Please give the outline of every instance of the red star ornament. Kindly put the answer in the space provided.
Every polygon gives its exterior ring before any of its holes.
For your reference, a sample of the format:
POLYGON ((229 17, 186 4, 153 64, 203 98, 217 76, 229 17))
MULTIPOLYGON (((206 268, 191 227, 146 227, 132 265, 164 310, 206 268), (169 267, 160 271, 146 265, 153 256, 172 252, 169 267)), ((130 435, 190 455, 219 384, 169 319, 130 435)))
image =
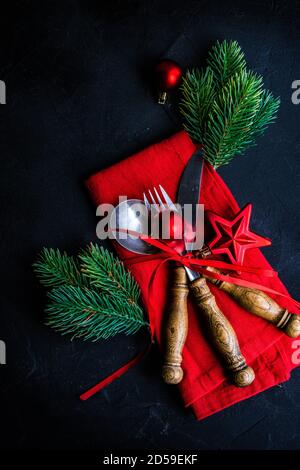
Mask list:
POLYGON ((242 265, 244 260, 245 252, 250 249, 271 245, 271 240, 256 234, 249 229, 250 220, 252 209, 252 204, 247 204, 232 220, 228 220, 213 213, 209 213, 209 220, 215 233, 215 236, 212 241, 208 244, 213 254, 226 254, 232 263, 242 265))

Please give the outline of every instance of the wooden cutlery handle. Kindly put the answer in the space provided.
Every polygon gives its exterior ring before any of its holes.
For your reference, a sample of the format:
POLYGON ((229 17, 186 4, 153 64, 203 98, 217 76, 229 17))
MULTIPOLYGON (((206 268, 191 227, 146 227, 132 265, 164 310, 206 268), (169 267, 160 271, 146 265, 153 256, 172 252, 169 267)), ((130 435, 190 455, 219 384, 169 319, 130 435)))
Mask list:
POLYGON ((209 334, 215 348, 222 359, 225 367, 230 374, 235 385, 242 387, 250 385, 253 381, 255 377, 253 369, 247 365, 245 359, 241 353, 237 337, 233 328, 230 323, 220 310, 216 303, 215 299, 208 286, 204 277, 197 279, 190 284, 190 288, 203 317, 204 317, 209 334))
POLYGON ((188 316, 187 301, 188 291, 187 278, 185 270, 182 266, 173 267, 173 275, 172 284, 170 290, 170 295, 165 328, 165 348, 164 363, 162 371, 162 375, 165 382, 169 384, 177 384, 183 379, 183 372, 181 367, 182 357, 182 352, 187 334, 188 326, 188 316))
MULTIPOLYGON (((231 296, 244 308, 248 311, 272 323, 279 328, 283 330, 286 334, 292 338, 297 338, 300 334, 300 315, 292 314, 285 309, 279 306, 275 301, 262 291, 255 289, 240 286, 224 281, 220 281, 212 278, 208 278, 209 280, 231 296)), ((219 273, 221 272, 214 268, 208 268, 212 271, 219 273)))

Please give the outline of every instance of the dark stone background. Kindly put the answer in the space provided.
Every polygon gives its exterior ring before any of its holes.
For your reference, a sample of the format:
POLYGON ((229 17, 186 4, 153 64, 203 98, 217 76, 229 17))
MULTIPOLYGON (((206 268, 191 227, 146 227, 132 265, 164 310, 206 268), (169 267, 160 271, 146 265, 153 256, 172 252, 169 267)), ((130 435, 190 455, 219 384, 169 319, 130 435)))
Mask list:
POLYGON ((80 449, 237 449, 297 449, 300 445, 299 370, 294 371, 290 381, 200 422, 184 409, 176 389, 163 385, 160 375, 160 357, 155 348, 147 359, 90 401, 81 403, 77 395, 130 358, 146 339, 139 335, 133 338, 121 337, 97 343, 70 342, 43 325, 45 294, 32 273, 31 264, 42 246, 60 247, 74 253, 84 244, 95 239, 95 211, 81 183, 85 177, 175 132, 180 126, 171 105, 167 110, 155 103, 149 79, 152 66, 158 58, 167 54, 184 66, 201 64, 210 45, 217 39, 237 39, 245 51, 250 67, 263 74, 266 86, 282 98, 279 118, 255 147, 220 172, 241 204, 252 201, 254 205, 253 226, 255 230, 273 239, 273 246, 264 251, 295 297, 299 297, 300 140, 299 135, 300 106, 291 104, 291 82, 300 78, 299 2, 295 1, 112 1, 33 1, 1 2, 0 33, 0 78, 7 84, 7 104, 0 107, 1 204, 1 299, 0 338, 7 343, 7 366, 0 366, 1 448, 80 449))

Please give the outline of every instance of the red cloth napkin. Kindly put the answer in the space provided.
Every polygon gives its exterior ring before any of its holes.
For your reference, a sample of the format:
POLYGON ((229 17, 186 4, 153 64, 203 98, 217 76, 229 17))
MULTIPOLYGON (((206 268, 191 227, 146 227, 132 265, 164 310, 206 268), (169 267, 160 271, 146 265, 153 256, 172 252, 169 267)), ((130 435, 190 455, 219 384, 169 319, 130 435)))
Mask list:
MULTIPOLYGON (((211 290, 215 296, 218 304, 232 324, 238 336, 242 351, 248 363, 255 370, 256 378, 252 385, 245 388, 237 388, 228 382, 218 358, 203 335, 199 315, 194 309, 193 305, 189 303, 189 330, 183 353, 183 361, 184 379, 179 385, 185 406, 191 406, 197 418, 202 419, 218 411, 288 379, 291 371, 295 366, 292 362, 292 340, 269 323, 247 312, 225 293, 210 284, 211 290)), ((183 130, 172 137, 150 147, 90 177, 86 182, 87 187, 95 204, 106 203, 117 204, 119 195, 125 195, 129 198, 142 199, 143 192, 149 188, 161 184, 175 201, 179 181, 184 167, 195 150, 195 146, 183 130)), ((239 210, 239 206, 223 180, 209 164, 205 164, 203 172, 201 200, 206 210, 210 210, 224 217, 231 217, 239 210)), ((151 299, 152 323, 154 327, 157 342, 161 344, 161 324, 166 301, 167 289, 168 266, 164 265, 159 269, 155 285, 155 293, 151 299)), ((132 265, 130 269, 140 286, 145 309, 149 307, 149 281, 152 273, 158 263, 157 259, 146 263, 132 265)), ((246 252, 244 265, 269 269, 271 267, 258 248, 246 252)), ((256 275, 244 274, 245 279, 263 284, 284 293, 288 293, 279 278, 261 278, 256 275)), ((116 245, 117 254, 125 261, 137 256, 116 245)), ((277 296, 276 302, 292 311, 293 305, 289 300, 277 296)))

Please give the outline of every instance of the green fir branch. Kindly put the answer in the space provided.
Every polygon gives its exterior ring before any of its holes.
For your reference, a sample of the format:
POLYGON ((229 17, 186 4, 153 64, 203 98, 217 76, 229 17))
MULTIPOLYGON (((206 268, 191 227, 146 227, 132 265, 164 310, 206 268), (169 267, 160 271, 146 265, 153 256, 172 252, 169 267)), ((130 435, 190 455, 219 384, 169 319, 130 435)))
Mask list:
POLYGON ((81 272, 80 264, 76 258, 68 255, 65 252, 61 253, 59 249, 47 248, 44 247, 37 260, 33 265, 34 270, 40 281, 45 287, 57 287, 64 284, 76 286, 88 286, 88 280, 81 272))
POLYGON ((269 90, 264 90, 261 96, 260 104, 252 125, 250 132, 251 138, 255 139, 263 134, 268 125, 274 122, 280 105, 280 98, 275 98, 269 90))
POLYGON ((205 134, 207 122, 207 118, 215 96, 216 90, 212 69, 208 68, 205 70, 193 70, 187 73, 186 77, 183 79, 182 90, 181 111, 185 120, 184 127, 190 135, 192 139, 198 142, 202 142, 205 134))
POLYGON ((47 316, 47 324, 63 334, 72 334, 72 337, 96 340, 102 338, 109 338, 119 333, 132 334, 136 332, 142 327, 148 325, 143 316, 143 310, 139 303, 140 291, 138 285, 132 276, 125 268, 123 263, 112 255, 109 251, 92 244, 82 251, 78 258, 71 257, 57 249, 48 249, 44 248, 33 267, 42 284, 53 289, 48 292, 49 303, 46 308, 47 316))
POLYGON ((195 69, 187 73, 183 80, 182 89, 182 96, 180 108, 183 116, 183 125, 193 141, 204 146, 204 157, 216 168, 229 163, 235 155, 243 153, 247 147, 254 145, 256 138, 263 134, 267 126, 275 120, 280 102, 279 98, 275 98, 269 91, 263 89, 263 83, 261 77, 246 69, 246 64, 243 52, 237 42, 222 41, 215 44, 209 54, 206 69, 195 69))
POLYGON ((207 160, 216 168, 224 164, 228 164, 234 156, 243 152, 247 146, 253 142, 250 130, 253 129, 254 120, 259 108, 262 92, 262 78, 251 72, 243 71, 231 77, 231 78, 218 95, 213 105, 210 113, 208 117, 207 130, 203 140, 204 150, 207 160))
POLYGON ((216 43, 209 52, 208 57, 207 63, 213 73, 214 79, 218 82, 219 86, 225 85, 232 76, 245 70, 246 68, 246 63, 243 51, 239 45, 236 41, 225 41, 221 42, 217 41, 216 43))
POLYGON ((140 290, 138 284, 129 272, 125 268, 124 264, 113 256, 110 252, 97 245, 91 244, 79 254, 79 258, 81 262, 81 268, 82 272, 89 280, 92 286, 100 289, 112 295, 113 294, 117 295, 132 304, 136 304, 140 295, 140 290))
POLYGON ((119 333, 123 333, 127 335, 136 333, 143 326, 148 325, 143 318, 143 312, 140 306, 136 305, 131 306, 118 297, 104 295, 82 287, 62 286, 49 292, 48 296, 51 302, 46 308, 47 318, 47 324, 57 331, 64 335, 71 334, 73 338, 81 338, 94 341, 98 340, 102 338, 106 339, 114 336, 119 333))

